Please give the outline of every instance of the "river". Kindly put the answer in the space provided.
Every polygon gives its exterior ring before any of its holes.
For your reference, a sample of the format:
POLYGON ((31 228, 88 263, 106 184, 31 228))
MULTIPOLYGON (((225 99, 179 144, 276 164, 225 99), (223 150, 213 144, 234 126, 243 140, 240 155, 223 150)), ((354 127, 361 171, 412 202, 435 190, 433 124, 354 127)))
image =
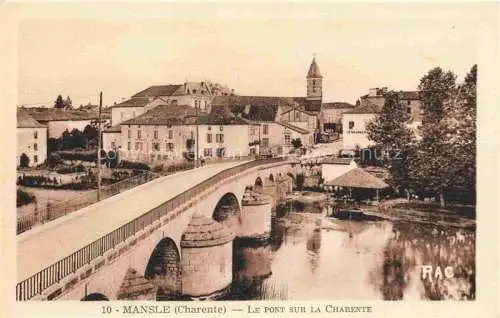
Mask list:
POLYGON ((307 213, 307 208, 301 212, 281 211, 274 220, 270 243, 265 245, 251 245, 241 242, 235 242, 234 277, 230 295, 224 299, 243 300, 259 300, 263 299, 278 300, 475 300, 475 232, 451 227, 446 228, 415 223, 380 221, 357 221, 339 220, 317 213, 307 213))

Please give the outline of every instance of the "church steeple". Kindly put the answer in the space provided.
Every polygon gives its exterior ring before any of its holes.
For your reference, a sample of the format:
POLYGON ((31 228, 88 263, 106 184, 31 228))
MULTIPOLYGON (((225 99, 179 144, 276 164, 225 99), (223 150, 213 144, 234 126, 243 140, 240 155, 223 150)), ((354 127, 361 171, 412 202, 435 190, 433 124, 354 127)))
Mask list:
POLYGON ((315 56, 314 56, 307 74, 307 99, 312 100, 322 100, 322 76, 319 68, 316 61, 315 56))

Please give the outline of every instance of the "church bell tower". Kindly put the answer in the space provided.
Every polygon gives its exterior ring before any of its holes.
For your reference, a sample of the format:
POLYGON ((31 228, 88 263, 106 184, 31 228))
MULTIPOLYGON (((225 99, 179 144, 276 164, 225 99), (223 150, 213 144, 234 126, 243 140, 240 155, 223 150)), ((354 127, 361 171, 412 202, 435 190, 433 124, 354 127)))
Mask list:
POLYGON ((319 68, 316 61, 314 56, 307 75, 307 100, 317 100, 322 101, 322 76, 320 72, 319 68))

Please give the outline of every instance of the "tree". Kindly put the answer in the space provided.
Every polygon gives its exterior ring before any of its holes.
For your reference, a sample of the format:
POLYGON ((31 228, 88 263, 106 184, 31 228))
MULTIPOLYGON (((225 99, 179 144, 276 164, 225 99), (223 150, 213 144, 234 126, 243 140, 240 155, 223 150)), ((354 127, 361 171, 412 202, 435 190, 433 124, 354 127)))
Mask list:
POLYGON ((93 125, 88 125, 84 128, 83 132, 83 136, 85 140, 86 145, 89 146, 90 144, 94 144, 93 145, 98 143, 98 129, 93 125))
POLYGON ((23 167, 28 167, 30 162, 30 158, 24 153, 22 153, 20 157, 20 166, 23 167))
POLYGON ((458 170, 454 184, 455 189, 462 194, 467 194, 471 197, 470 199, 475 200, 476 188, 476 129, 477 107, 476 103, 477 81, 477 65, 474 65, 466 76, 464 80, 463 84, 459 85, 456 99, 449 107, 451 115, 449 121, 452 126, 454 133, 452 137, 454 157, 457 158, 458 170))
POLYGON ((451 140, 452 131, 448 121, 446 120, 447 106, 450 102, 456 93, 455 75, 450 71, 444 72, 441 68, 437 67, 428 72, 421 80, 418 88, 423 110, 423 117, 422 124, 420 128, 421 139, 419 142, 415 153, 410 160, 410 174, 412 179, 421 190, 429 190, 439 195, 441 209, 445 207, 445 194, 453 185, 457 171, 457 159, 454 155, 454 151, 451 140))
POLYGON ((54 108, 60 109, 64 109, 65 107, 65 103, 61 95, 58 95, 54 105, 54 108))
POLYGON ((300 138, 295 138, 291 140, 291 143, 295 149, 301 148, 302 147, 302 143, 300 138))
POLYGON ((377 148, 368 148, 370 156, 370 162, 373 156, 384 166, 389 169, 390 174, 390 178, 389 182, 395 186, 409 187, 408 156, 411 155, 415 140, 414 132, 406 125, 410 119, 410 115, 406 112, 405 106, 399 100, 398 94, 394 92, 388 92, 385 96, 385 101, 380 114, 373 120, 367 124, 367 134, 369 139, 375 142, 377 148), (379 157, 377 149, 384 155, 379 157))
POLYGON ((72 109, 72 102, 69 96, 67 96, 66 100, 64 102, 64 108, 68 109, 72 109))
POLYGON ((61 157, 58 153, 50 153, 47 159, 47 165, 51 168, 52 168, 58 165, 63 163, 63 161, 61 157))

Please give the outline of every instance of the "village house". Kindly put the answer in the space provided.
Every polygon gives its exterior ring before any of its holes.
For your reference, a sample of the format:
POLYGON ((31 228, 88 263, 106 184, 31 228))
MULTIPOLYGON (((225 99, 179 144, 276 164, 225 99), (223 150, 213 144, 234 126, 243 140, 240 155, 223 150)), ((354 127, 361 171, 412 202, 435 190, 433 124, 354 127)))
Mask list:
POLYGON ((295 98, 287 97, 242 96, 221 96, 215 98, 213 102, 213 108, 226 108, 232 113, 239 117, 246 119, 259 125, 259 138, 260 148, 262 153, 269 152, 276 154, 288 154, 293 147, 291 140, 299 138, 304 148, 314 144, 314 138, 317 121, 315 116, 311 116, 302 110, 297 111, 298 104, 295 98), (291 113, 294 118, 294 108, 298 115, 296 121, 290 122, 285 121, 291 113), (293 124, 298 123, 302 128, 293 124), (309 129, 304 127, 313 127, 309 129))
MULTIPOLYGON (((399 100, 405 107, 406 111, 410 116, 410 124, 415 125, 422 122, 422 118, 423 113, 422 104, 419 95, 418 91, 394 91, 397 95, 399 100)), ((369 89, 369 93, 361 97, 360 98, 360 107, 371 106, 376 106, 379 111, 381 110, 385 102, 385 96, 389 91, 387 87, 380 88, 373 88, 369 89)))
POLYGON ((210 112, 211 101, 215 96, 224 95, 230 95, 235 92, 226 87, 216 83, 203 81, 201 82, 186 82, 182 84, 157 85, 149 87, 137 93, 127 100, 112 106, 112 120, 111 125, 115 126, 125 121, 138 116, 159 105, 186 105, 194 108, 198 108, 202 113, 206 113, 210 112))
POLYGON ((361 106, 353 109, 342 114, 343 140, 343 149, 355 149, 356 147, 363 148, 373 145, 372 141, 368 139, 366 127, 368 123, 376 117, 380 110, 374 105, 369 105, 367 106, 361 106))
POLYGON ((322 109, 323 113, 323 130, 328 133, 342 133, 342 114, 355 108, 355 105, 350 104, 345 102, 329 102, 327 103, 323 103, 322 109))
POLYGON ((40 108, 23 108, 26 112, 29 115, 41 124, 47 126, 48 132, 48 138, 58 138, 62 136, 63 132, 67 130, 70 132, 74 129, 77 129, 83 131, 87 125, 90 125, 97 122, 98 118, 97 113, 83 110, 58 109, 56 108, 40 108))
POLYGON ((16 160, 18 167, 21 163, 20 159, 23 153, 29 158, 29 166, 36 166, 43 163, 47 157, 47 126, 41 124, 28 114, 25 110, 18 108, 17 111, 17 127, 16 131, 17 139, 17 147, 16 160))
MULTIPOLYGON (((123 122, 120 126, 120 145, 112 144, 113 140, 109 138, 104 142, 105 150, 119 149, 120 159, 147 162, 178 162, 195 158, 197 149, 199 156, 209 160, 213 158, 242 156, 246 156, 257 153, 258 125, 229 113, 212 113, 198 117, 197 110, 187 105, 176 106, 168 105, 160 105, 139 116, 123 122)), ((113 134, 114 139, 117 135, 113 134)))

